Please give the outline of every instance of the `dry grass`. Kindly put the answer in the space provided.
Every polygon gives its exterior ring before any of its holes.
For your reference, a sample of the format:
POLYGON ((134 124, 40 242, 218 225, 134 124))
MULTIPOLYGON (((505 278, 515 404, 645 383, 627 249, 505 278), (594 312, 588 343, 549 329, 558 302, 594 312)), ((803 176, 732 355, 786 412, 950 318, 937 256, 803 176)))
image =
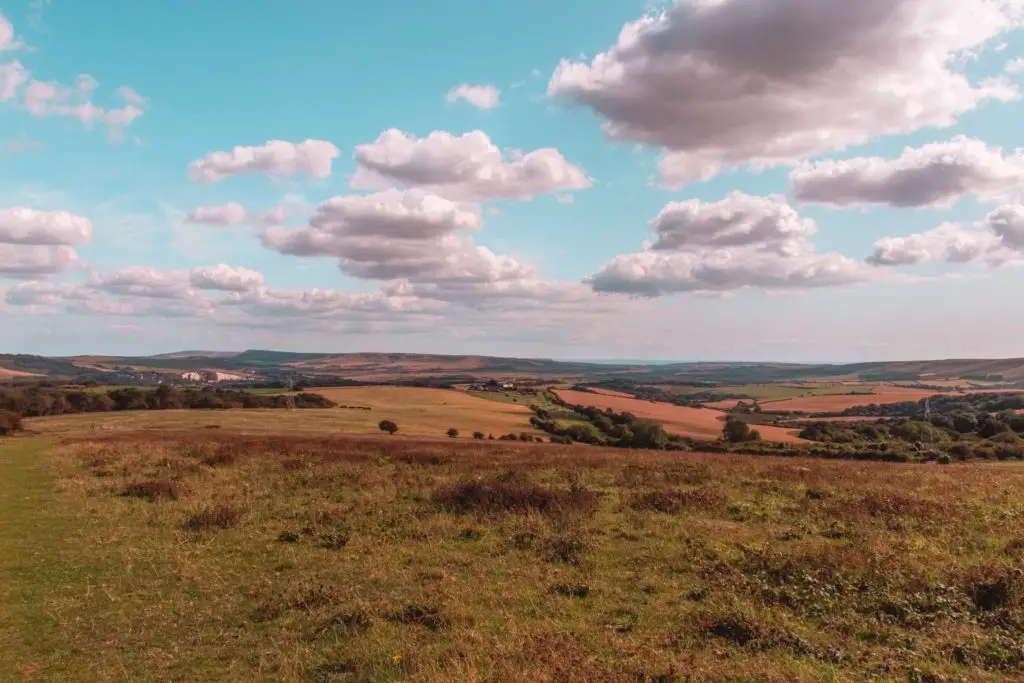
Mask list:
POLYGON ((49 467, 59 483, 31 488, 32 501, 0 496, 0 578, 0 611, 14 614, 14 631, 0 625, 0 678, 29 665, 33 680, 498 681, 717 681, 1008 680, 1024 667, 1024 581, 1018 568, 1024 507, 1024 468, 979 465, 919 466, 663 453, 516 443, 389 438, 240 434, 222 430, 71 435, 55 448, 13 460, 9 446, 0 446, 0 466, 49 467), (165 480, 187 488, 189 495, 155 504, 120 495, 129 485, 165 480), (13 529, 60 529, 54 538, 38 532, 8 547, 13 529))
POLYGON ((487 401, 459 391, 405 387, 354 387, 344 388, 311 389, 344 406, 367 406, 370 410, 338 408, 288 411, 278 410, 181 411, 138 411, 83 414, 25 420, 27 428, 49 435, 100 434, 143 430, 172 432, 216 426, 236 433, 261 434, 371 435, 379 433, 378 424, 383 419, 393 420, 399 427, 399 436, 444 437, 449 428, 456 428, 465 439, 477 431, 497 437, 504 434, 525 432, 540 435, 529 423, 531 413, 528 406, 487 401))
MULTIPOLYGON (((568 390, 557 390, 557 395, 570 404, 594 407, 604 410, 610 408, 618 412, 629 412, 639 417, 658 421, 670 433, 701 440, 714 440, 720 438, 724 426, 725 412, 707 408, 693 408, 658 402, 568 390)), ((760 425, 756 427, 765 441, 788 443, 807 443, 798 437, 796 431, 778 427, 760 425)))

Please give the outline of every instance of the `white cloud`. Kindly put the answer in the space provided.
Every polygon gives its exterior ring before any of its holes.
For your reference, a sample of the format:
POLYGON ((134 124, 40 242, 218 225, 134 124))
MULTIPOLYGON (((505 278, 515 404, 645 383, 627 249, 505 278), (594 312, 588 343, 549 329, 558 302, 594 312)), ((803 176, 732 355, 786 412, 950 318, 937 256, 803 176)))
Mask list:
POLYGON ((76 285, 65 283, 53 283, 42 281, 27 281, 7 289, 4 298, 5 302, 11 305, 25 306, 32 305, 50 305, 65 301, 86 299, 89 295, 86 291, 76 285))
POLYGON ((17 37, 13 26, 3 13, 0 11, 0 52, 21 49, 24 45, 17 37))
POLYGON ((959 116, 987 100, 1011 100, 1021 96, 1012 84, 998 77, 973 82, 959 68, 963 58, 984 47, 988 41, 1019 26, 1024 15, 1022 0, 774 0, 678 0, 669 8, 623 26, 617 44, 588 63, 564 59, 549 81, 548 94, 592 108, 606 119, 604 130, 613 139, 663 147, 666 151, 659 165, 664 183, 674 186, 712 177, 725 168, 741 166, 757 168, 790 163, 876 138, 954 124, 959 116))
POLYGON ((500 90, 493 85, 476 85, 462 84, 451 89, 446 96, 449 103, 454 103, 460 100, 464 100, 473 106, 479 109, 492 109, 498 106, 500 102, 500 90))
POLYGON ((17 60, 0 65, 0 102, 4 102, 12 100, 16 98, 19 90, 29 79, 31 73, 17 60))
POLYGON ((817 231, 814 221, 802 217, 780 197, 757 197, 734 191, 721 201, 709 203, 693 200, 669 203, 651 223, 650 227, 658 238, 651 249, 659 251, 706 247, 735 247, 756 244, 777 244, 809 237, 817 231))
POLYGON ((869 263, 884 266, 906 265, 932 261, 944 261, 952 263, 966 263, 983 259, 989 266, 1000 266, 1024 261, 1024 205, 1003 205, 989 213, 984 220, 970 226, 957 223, 946 223, 932 230, 907 236, 884 238, 876 242, 873 254, 867 259, 869 263))
POLYGON ((318 207, 307 228, 297 229, 267 228, 260 234, 264 246, 284 254, 299 256, 336 256, 343 271, 356 277, 387 280, 401 278, 419 282, 460 281, 486 282, 528 276, 533 271, 513 258, 496 255, 456 232, 482 228, 482 220, 477 210, 434 195, 416 190, 388 190, 374 195, 335 197, 318 207))
POLYGON ((65 211, 39 211, 24 207, 0 208, 0 243, 28 245, 79 245, 89 243, 92 238, 92 224, 90 220, 65 211))
POLYGON ((721 249, 707 252, 685 252, 663 253, 649 251, 618 256, 588 280, 596 292, 621 293, 652 297, 682 292, 701 292, 726 291, 750 287, 764 289, 803 289, 851 284, 869 280, 872 274, 870 267, 859 261, 834 253, 825 254, 803 253, 787 256, 747 249, 721 249))
POLYGON ((147 99, 128 86, 124 86, 122 85, 117 88, 116 92, 127 104, 142 107, 146 106, 148 103, 147 99))
POLYGON ((77 253, 72 247, 63 245, 56 246, 48 245, 17 245, 0 243, 0 277, 20 279, 33 279, 66 272, 80 265, 77 253))
POLYGON ((1007 62, 1005 69, 1006 72, 1012 74, 1017 74, 1024 73, 1024 58, 1017 58, 1007 62))
MULTIPOLYGON (((60 116, 78 119, 87 129, 97 125, 105 126, 109 137, 116 140, 122 137, 125 129, 145 112, 138 104, 127 104, 121 107, 108 109, 96 106, 90 98, 99 83, 92 76, 85 74, 77 77, 75 87, 67 87, 55 82, 30 81, 22 92, 22 104, 31 115, 38 117, 60 116)), ((23 83, 28 74, 26 70, 21 77, 23 83)))
POLYGON ((198 289, 234 292, 246 292, 263 286, 264 282, 263 274, 241 267, 233 267, 223 264, 218 265, 194 268, 190 271, 189 278, 190 285, 198 289))
POLYGON ((735 192, 718 202, 706 203, 696 200, 668 204, 649 225, 658 239, 642 252, 617 256, 586 281, 595 291, 652 297, 681 292, 722 292, 751 287, 772 290, 802 289, 850 284, 870 279, 875 271, 863 262, 834 253, 818 254, 808 238, 816 232, 815 222, 801 217, 779 197, 755 197, 735 192))
POLYGON ((206 206, 200 206, 196 208, 187 215, 187 219, 191 222, 219 226, 232 226, 245 223, 248 218, 248 212, 244 207, 236 202, 230 202, 224 205, 206 206))
POLYGON ((514 156, 506 161, 501 151, 483 131, 475 131, 459 136, 437 130, 421 140, 393 128, 381 134, 374 143, 356 146, 355 157, 359 167, 351 182, 352 187, 378 189, 390 186, 418 187, 446 197, 480 201, 503 199, 526 199, 546 193, 582 189, 590 186, 590 180, 582 169, 569 163, 556 149, 546 148, 514 156))
POLYGON ((91 273, 88 286, 94 289, 117 295, 161 299, 189 299, 195 294, 189 289, 188 274, 180 271, 168 271, 148 267, 134 266, 111 271, 91 273))
POLYGON ((272 175, 305 175, 315 178, 325 178, 331 174, 333 160, 341 153, 334 144, 323 140, 308 140, 298 143, 276 140, 272 140, 260 146, 237 146, 229 152, 217 151, 189 164, 189 176, 196 181, 210 183, 218 182, 229 176, 251 173, 264 173, 272 175))
POLYGON ((1010 155, 977 139, 958 136, 947 142, 928 144, 918 148, 907 148, 897 160, 871 157, 839 161, 827 160, 801 166, 789 174, 794 196, 803 201, 827 204, 835 206, 884 205, 895 207, 950 206, 965 196, 992 198, 1024 184, 1024 151, 1018 150, 1010 155))

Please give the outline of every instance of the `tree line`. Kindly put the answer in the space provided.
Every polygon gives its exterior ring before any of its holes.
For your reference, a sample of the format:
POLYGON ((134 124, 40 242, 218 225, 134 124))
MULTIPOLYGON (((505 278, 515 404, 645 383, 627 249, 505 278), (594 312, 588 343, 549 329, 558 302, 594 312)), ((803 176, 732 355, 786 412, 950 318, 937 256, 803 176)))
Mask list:
POLYGON ((83 413, 134 410, 263 408, 283 409, 332 408, 337 404, 318 394, 303 392, 287 394, 260 394, 241 390, 206 387, 201 389, 183 388, 161 385, 151 389, 132 387, 86 390, 71 387, 33 386, 15 386, 0 387, 0 410, 24 417, 36 417, 83 413))

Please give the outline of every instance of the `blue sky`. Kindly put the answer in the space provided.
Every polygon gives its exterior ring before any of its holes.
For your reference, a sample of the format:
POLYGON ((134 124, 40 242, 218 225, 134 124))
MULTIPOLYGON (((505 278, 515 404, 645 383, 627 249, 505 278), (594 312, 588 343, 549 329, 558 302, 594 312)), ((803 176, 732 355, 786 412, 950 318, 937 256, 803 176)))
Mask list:
POLYGON ((271 2, 81 3, 29 0, 0 5, 12 32, 6 46, 0 30, 0 95, 5 93, 2 66, 17 64, 25 75, 0 102, 0 284, 4 291, 0 351, 35 353, 157 353, 183 348, 441 352, 541 356, 833 361, 1019 355, 1021 327, 1007 305, 1024 282, 1024 217, 1017 223, 1024 164, 1018 156, 1021 72, 1009 64, 1024 54, 1019 30, 1024 0, 867 0, 856 7, 830 0, 819 18, 795 0, 559 2, 271 2), (335 148, 327 173, 285 164, 277 153, 248 168, 242 162, 274 140, 293 146, 310 139, 335 148), (77 263, 22 271, 10 264, 56 249, 74 249, 77 263), (217 181, 196 179, 191 164, 246 147, 217 181), (55 244, 60 212, 89 222, 88 237, 55 244), (244 220, 196 221, 196 207, 222 207, 232 201, 245 209, 244 220), (500 93, 487 107, 447 97, 460 84, 500 93), (396 150, 432 137, 433 151, 403 166, 396 150), (357 148, 386 161, 367 186, 368 163, 357 148), (410 202, 433 227, 409 217, 389 212, 410 202), (467 170, 477 169, 456 183, 430 181, 467 170), (490 140, 485 163, 480 138, 462 139, 477 130, 490 140), (925 39, 921 20, 946 30, 925 39), (759 7, 754 28, 742 5, 759 7), (268 224, 265 214, 277 206, 283 218, 268 224), (403 140, 377 139, 392 128, 403 140))

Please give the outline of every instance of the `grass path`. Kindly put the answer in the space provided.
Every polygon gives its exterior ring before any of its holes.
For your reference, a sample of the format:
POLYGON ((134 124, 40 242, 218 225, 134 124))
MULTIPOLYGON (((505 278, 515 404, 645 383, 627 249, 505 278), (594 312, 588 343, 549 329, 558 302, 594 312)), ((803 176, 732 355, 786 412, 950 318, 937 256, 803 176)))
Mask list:
POLYGON ((56 501, 56 481, 44 466, 40 457, 47 445, 43 439, 0 441, 0 616, 0 680, 34 679, 46 669, 48 656, 59 646, 48 604, 54 590, 66 582, 68 570, 61 561, 60 548, 69 528, 69 520, 61 516, 56 501))

